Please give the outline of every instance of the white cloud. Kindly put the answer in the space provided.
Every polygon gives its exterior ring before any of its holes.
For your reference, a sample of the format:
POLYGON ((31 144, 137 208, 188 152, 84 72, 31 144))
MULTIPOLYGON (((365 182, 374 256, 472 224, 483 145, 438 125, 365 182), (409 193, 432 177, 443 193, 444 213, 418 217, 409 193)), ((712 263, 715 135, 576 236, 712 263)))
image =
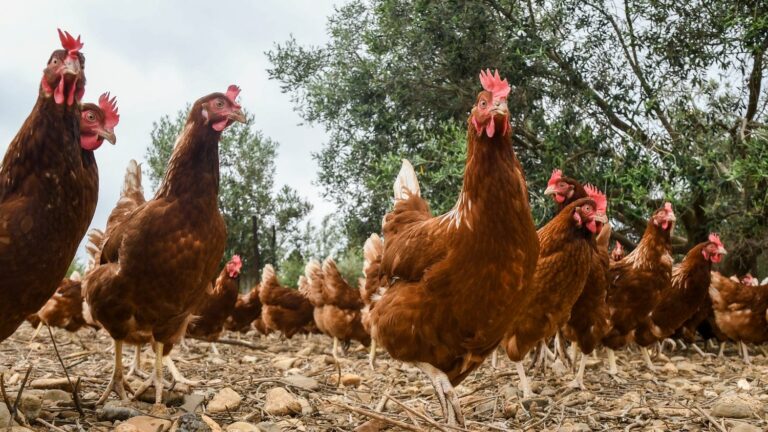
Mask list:
POLYGON ((222 91, 232 82, 242 87, 241 104, 256 116, 256 125, 264 134, 280 143, 276 183, 294 186, 316 206, 312 216, 316 220, 333 211, 333 205, 323 200, 312 182, 316 177, 317 167, 311 156, 328 137, 322 128, 301 125, 288 96, 281 93, 278 82, 268 80, 266 51, 293 35, 302 43, 320 45, 327 41, 324 23, 338 1, 247 1, 209 2, 176 0, 159 2, 152 1, 12 2, 4 6, 0 22, 0 40, 13 41, 5 44, 0 70, 0 155, 4 152, 34 103, 42 70, 51 51, 58 48, 57 26, 81 37, 85 44, 87 86, 85 101, 95 100, 105 90, 118 97, 121 121, 116 130, 118 141, 116 147, 106 144, 95 152, 100 172, 99 204, 91 226, 102 228, 119 195, 124 169, 129 159, 144 160, 152 122, 213 91, 222 91))

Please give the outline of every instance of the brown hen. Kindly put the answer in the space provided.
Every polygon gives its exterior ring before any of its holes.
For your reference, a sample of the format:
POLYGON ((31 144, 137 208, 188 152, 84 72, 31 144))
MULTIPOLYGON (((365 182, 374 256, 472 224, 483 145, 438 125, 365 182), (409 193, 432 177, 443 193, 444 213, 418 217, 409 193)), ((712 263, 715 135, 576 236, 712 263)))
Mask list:
POLYGON ((139 206, 107 232, 96 267, 85 279, 86 298, 93 316, 110 334, 115 341, 115 370, 107 394, 113 387, 124 399, 121 353, 123 341, 133 333, 152 336, 156 356, 154 374, 136 391, 136 397, 151 386, 155 386, 155 402, 161 404, 163 384, 163 358, 183 336, 198 304, 215 275, 225 247, 226 231, 223 218, 218 208, 219 172, 218 144, 223 130, 234 121, 244 122, 245 118, 236 99, 240 89, 231 85, 226 93, 214 93, 197 100, 191 108, 185 125, 174 147, 166 173, 153 199, 139 206))
POLYGON ((463 424, 463 415, 454 387, 479 366, 498 345, 525 302, 536 265, 538 242, 531 214, 523 171, 512 146, 507 99, 510 88, 506 81, 489 72, 480 74, 484 90, 479 94, 468 120, 468 144, 463 186, 455 207, 443 216, 433 217, 425 200, 421 198, 417 178, 410 163, 405 160, 394 186, 395 204, 393 211, 386 215, 383 228, 385 241, 378 284, 382 292, 370 311, 371 336, 396 359, 413 363, 428 376, 434 387, 448 424, 463 424))

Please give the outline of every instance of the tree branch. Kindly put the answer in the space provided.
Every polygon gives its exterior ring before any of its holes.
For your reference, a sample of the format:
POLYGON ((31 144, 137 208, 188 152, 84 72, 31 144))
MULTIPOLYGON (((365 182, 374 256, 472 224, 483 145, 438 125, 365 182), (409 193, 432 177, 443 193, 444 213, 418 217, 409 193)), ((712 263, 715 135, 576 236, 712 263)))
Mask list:
POLYGON ((753 50, 753 66, 749 77, 748 84, 749 93, 748 100, 747 109, 744 120, 742 124, 739 136, 742 140, 749 136, 751 128, 750 123, 753 121, 757 111, 761 88, 763 74, 764 60, 764 53, 768 46, 768 38, 766 38, 761 45, 753 50))

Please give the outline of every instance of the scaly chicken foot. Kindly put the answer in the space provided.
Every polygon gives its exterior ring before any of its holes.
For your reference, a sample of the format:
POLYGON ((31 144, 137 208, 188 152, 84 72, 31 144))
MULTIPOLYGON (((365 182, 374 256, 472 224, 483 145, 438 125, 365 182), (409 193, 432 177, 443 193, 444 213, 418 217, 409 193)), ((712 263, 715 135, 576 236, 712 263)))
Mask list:
POLYGON ((164 386, 163 375, 163 358, 162 354, 163 350, 163 344, 160 342, 155 342, 155 360, 154 371, 149 377, 135 392, 133 398, 135 400, 146 391, 150 387, 154 386, 155 390, 155 405, 162 405, 162 394, 164 386))
POLYGON ((459 399, 450 381, 445 373, 428 363, 415 363, 415 366, 427 375, 431 382, 434 388, 441 406, 446 422, 450 426, 456 426, 465 427, 465 421, 462 413, 459 399))
POLYGON ((166 368, 167 367, 173 378, 175 382, 182 384, 193 386, 196 386, 202 383, 200 381, 192 380, 187 378, 179 371, 170 355, 170 354, 162 359, 162 361, 166 368))
POLYGON ((651 359, 647 347, 640 347, 644 362, 650 371, 655 372, 656 368, 651 359))
POLYGON ((130 368, 127 373, 125 377, 130 377, 135 375, 143 379, 146 379, 150 376, 147 372, 141 369, 141 353, 142 345, 135 345, 134 357, 131 364, 130 368))
MULTIPOLYGON (((587 355, 581 352, 581 358, 579 364, 578 370, 573 381, 567 385, 571 388, 578 388, 582 390, 586 389, 583 379, 586 365, 587 355)), ((578 354, 574 353, 574 357, 578 354)))
POLYGON ((533 394, 530 387, 530 383, 526 375, 525 368, 521 362, 516 362, 516 367, 520 382, 520 386, 523 392, 523 398, 527 399, 533 396, 533 394))
POLYGON ((111 378, 104 392, 95 405, 101 405, 105 403, 109 397, 110 394, 114 391, 122 401, 128 401, 129 399, 126 393, 127 389, 130 393, 132 390, 124 379, 122 359, 122 346, 123 342, 119 340, 114 340, 114 350, 115 354, 114 358, 113 373, 111 378))
POLYGON ((493 353, 492 351, 491 361, 491 365, 493 369, 497 369, 498 363, 498 347, 494 349, 493 353))
POLYGON ((741 341, 738 342, 740 350, 742 354, 742 358, 745 364, 750 365, 751 365, 751 362, 748 350, 746 343, 745 343, 741 341))

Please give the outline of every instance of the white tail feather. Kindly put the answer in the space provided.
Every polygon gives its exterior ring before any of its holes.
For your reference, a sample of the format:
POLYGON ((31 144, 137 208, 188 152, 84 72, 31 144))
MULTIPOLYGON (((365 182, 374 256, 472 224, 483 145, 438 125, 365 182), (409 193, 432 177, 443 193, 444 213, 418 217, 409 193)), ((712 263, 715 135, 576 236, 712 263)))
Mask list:
POLYGON ((268 281, 276 278, 275 270, 271 264, 267 264, 263 269, 262 274, 262 280, 261 278, 262 284, 263 284, 268 281))
POLYGON ((409 161, 403 158, 401 169, 393 185, 394 195, 394 200, 404 200, 413 195, 420 196, 420 189, 417 177, 413 167, 409 161))
POLYGON ((121 196, 125 196, 132 192, 140 192, 143 196, 142 177, 141 167, 133 158, 128 164, 124 180, 123 188, 121 192, 121 196))
POLYGON ((98 257, 100 253, 104 238, 104 232, 99 229, 94 228, 87 233, 88 241, 85 247, 88 254, 88 261, 86 269, 86 274, 96 267, 98 257))

